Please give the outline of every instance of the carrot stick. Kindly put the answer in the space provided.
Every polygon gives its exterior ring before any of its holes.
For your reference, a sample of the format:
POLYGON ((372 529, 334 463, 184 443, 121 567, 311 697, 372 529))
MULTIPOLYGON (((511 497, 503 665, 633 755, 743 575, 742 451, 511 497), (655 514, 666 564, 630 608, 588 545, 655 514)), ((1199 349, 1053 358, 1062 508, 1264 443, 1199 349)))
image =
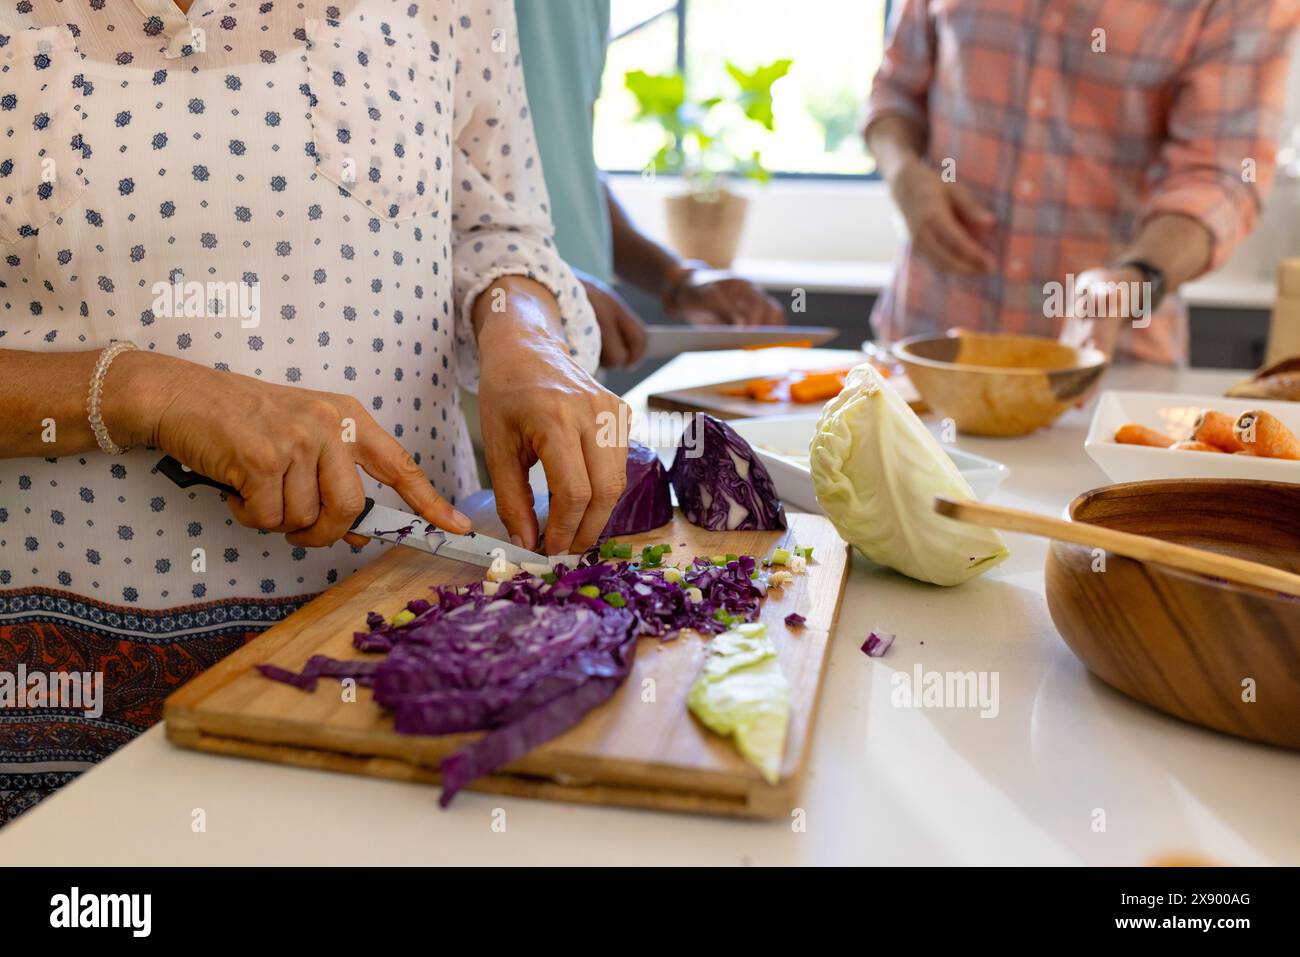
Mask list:
POLYGON ((824 401, 835 397, 843 390, 844 380, 838 373, 824 373, 822 374, 808 374, 803 379, 791 383, 790 388, 791 401, 802 403, 808 403, 818 401, 824 401))
POLYGON ((1169 447, 1171 450, 1215 453, 1222 454, 1227 454, 1220 447, 1194 440, 1184 440, 1173 444, 1169 447))
POLYGON ((1215 446, 1226 452, 1235 452, 1243 450, 1244 446, 1233 433, 1234 418, 1226 413, 1212 409, 1202 409, 1192 431, 1191 438, 1196 441, 1215 446))
POLYGON ((747 383, 746 387, 749 398, 760 401, 773 401, 773 393, 780 383, 779 379, 770 379, 756 379, 747 383))
POLYGON ((1115 442, 1123 444, 1132 444, 1163 448, 1167 448, 1174 444, 1174 440, 1148 427, 1133 423, 1129 423, 1120 427, 1115 434, 1115 442))
POLYGON ((1245 448, 1258 456, 1295 460, 1300 460, 1300 440, 1283 423, 1270 413, 1262 410, 1252 410, 1243 413, 1237 418, 1234 427, 1234 434, 1245 448))

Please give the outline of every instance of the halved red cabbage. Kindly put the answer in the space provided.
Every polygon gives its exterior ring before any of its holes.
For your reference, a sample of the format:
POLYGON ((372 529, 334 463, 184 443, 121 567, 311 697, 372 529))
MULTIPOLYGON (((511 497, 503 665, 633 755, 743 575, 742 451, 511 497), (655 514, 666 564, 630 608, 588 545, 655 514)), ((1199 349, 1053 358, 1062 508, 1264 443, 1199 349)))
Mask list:
POLYGON ((654 450, 636 442, 630 442, 628 452, 626 470, 627 484, 602 533, 602 538, 639 533, 659 527, 671 521, 673 512, 668 475, 658 455, 654 450))
POLYGON ((784 510, 768 472, 748 443, 728 425, 712 416, 698 413, 687 423, 668 475, 683 514, 694 524, 710 530, 777 530, 786 528, 784 510))
POLYGON ((417 598, 406 605, 415 619, 394 626, 375 613, 366 616, 370 630, 353 635, 358 650, 387 652, 383 661, 339 661, 316 655, 299 675, 271 665, 258 666, 262 675, 311 692, 319 676, 350 677, 374 687, 375 701, 393 712, 398 733, 439 734, 484 730, 490 732, 442 761, 444 807, 467 782, 505 766, 568 728, 614 693, 630 671, 638 635, 670 637, 683 627, 714 634, 730 627, 716 615, 723 611, 727 621, 755 619, 766 587, 751 576, 757 566, 750 555, 717 567, 702 557, 684 570, 681 585, 667 582, 661 570, 595 560, 593 551, 573 569, 557 563, 553 585, 525 572, 499 585, 495 595, 485 595, 481 581, 463 587, 435 586, 436 603, 417 598), (579 593, 588 584, 604 597, 617 592, 623 605, 579 593), (702 600, 690 602, 685 588, 699 588, 702 600))

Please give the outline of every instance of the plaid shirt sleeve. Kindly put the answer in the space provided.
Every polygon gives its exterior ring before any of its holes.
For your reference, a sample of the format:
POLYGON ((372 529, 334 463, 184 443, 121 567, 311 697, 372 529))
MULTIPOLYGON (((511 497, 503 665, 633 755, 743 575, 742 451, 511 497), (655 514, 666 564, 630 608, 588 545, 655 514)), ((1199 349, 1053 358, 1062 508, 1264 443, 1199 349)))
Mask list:
POLYGON ((929 0, 903 0, 896 6, 879 69, 873 82, 864 129, 868 129, 877 120, 886 115, 901 115, 914 121, 924 128, 928 124, 927 97, 934 70, 934 42, 933 25, 927 10, 929 0))
POLYGON ((1300 5, 1292 0, 1216 0, 1207 11, 1193 53, 1179 80, 1168 121, 1168 132, 1160 153, 1164 174, 1155 185, 1144 212, 1144 219, 1163 213, 1180 213, 1201 222, 1213 236, 1213 251, 1206 272, 1221 265, 1254 226, 1273 175, 1292 35, 1300 16, 1300 5))

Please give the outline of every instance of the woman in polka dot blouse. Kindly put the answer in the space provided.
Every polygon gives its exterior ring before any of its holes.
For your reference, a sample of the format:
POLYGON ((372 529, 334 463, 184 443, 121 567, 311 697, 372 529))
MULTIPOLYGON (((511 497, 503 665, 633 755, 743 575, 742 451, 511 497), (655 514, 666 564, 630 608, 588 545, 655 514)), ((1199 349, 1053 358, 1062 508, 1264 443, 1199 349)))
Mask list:
POLYGON ((104 674, 103 714, 0 698, 0 823, 157 720, 166 693, 375 556, 376 547, 346 532, 367 494, 457 532, 469 527, 453 504, 477 486, 458 390, 478 392, 489 471, 512 539, 557 553, 592 545, 623 487, 625 451, 596 442, 601 416, 620 404, 591 378, 601 346, 588 301, 557 254, 521 71, 512 0, 11 0, 0 7, 0 546, 0 672, 104 674), (208 488, 182 492, 153 469, 161 450, 241 492, 227 501, 208 488), (540 458, 554 494, 545 540, 541 543, 525 473, 540 458), (100 396, 98 430, 86 412, 91 392, 100 396))

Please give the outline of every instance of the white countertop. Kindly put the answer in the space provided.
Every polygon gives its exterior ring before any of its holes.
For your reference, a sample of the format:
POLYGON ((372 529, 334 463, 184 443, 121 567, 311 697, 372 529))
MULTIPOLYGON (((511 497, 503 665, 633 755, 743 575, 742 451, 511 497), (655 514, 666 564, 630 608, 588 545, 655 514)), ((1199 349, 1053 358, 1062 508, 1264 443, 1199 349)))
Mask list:
MULTIPOLYGON (((0 864, 759 864, 1142 864, 1167 854, 1192 854, 1230 864, 1300 864, 1296 795, 1300 793, 1300 756, 1205 731, 1138 705, 1090 677, 1054 631, 1043 596, 1044 542, 1008 535, 1013 557, 984 578, 952 590, 922 585, 854 559, 832 648, 803 799, 807 831, 796 832, 790 825, 565 805, 464 792, 449 811, 438 810, 436 788, 230 759, 173 748, 158 726, 0 832, 0 864), (890 675, 920 663, 927 670, 997 670, 1001 713, 988 720, 971 711, 896 708, 890 705, 890 675), (866 632, 877 626, 900 636, 886 657, 872 660, 858 651, 866 632), (192 832, 195 809, 205 812, 206 832, 192 832), (1105 832, 1093 831, 1098 809, 1105 813, 1105 832)), ((1089 415, 1076 410, 1047 432, 1019 440, 961 439, 960 446, 1009 464, 1012 472, 995 501, 1057 514, 1075 494, 1106 482, 1081 448, 1089 415)), ((791 361, 782 351, 683 355, 628 396, 639 407, 648 391, 762 373, 791 361)), ((1109 386, 1218 394, 1241 373, 1115 370, 1109 386)))
MULTIPOLYGON (((732 265, 735 272, 771 290, 790 290, 798 287, 814 293, 852 295, 877 295, 892 283, 894 268, 892 262, 836 260, 789 260, 749 257, 741 257, 732 265)), ((1181 288, 1180 295, 1192 307, 1272 311, 1276 296, 1274 278, 1230 273, 1225 270, 1191 282, 1181 288)))

